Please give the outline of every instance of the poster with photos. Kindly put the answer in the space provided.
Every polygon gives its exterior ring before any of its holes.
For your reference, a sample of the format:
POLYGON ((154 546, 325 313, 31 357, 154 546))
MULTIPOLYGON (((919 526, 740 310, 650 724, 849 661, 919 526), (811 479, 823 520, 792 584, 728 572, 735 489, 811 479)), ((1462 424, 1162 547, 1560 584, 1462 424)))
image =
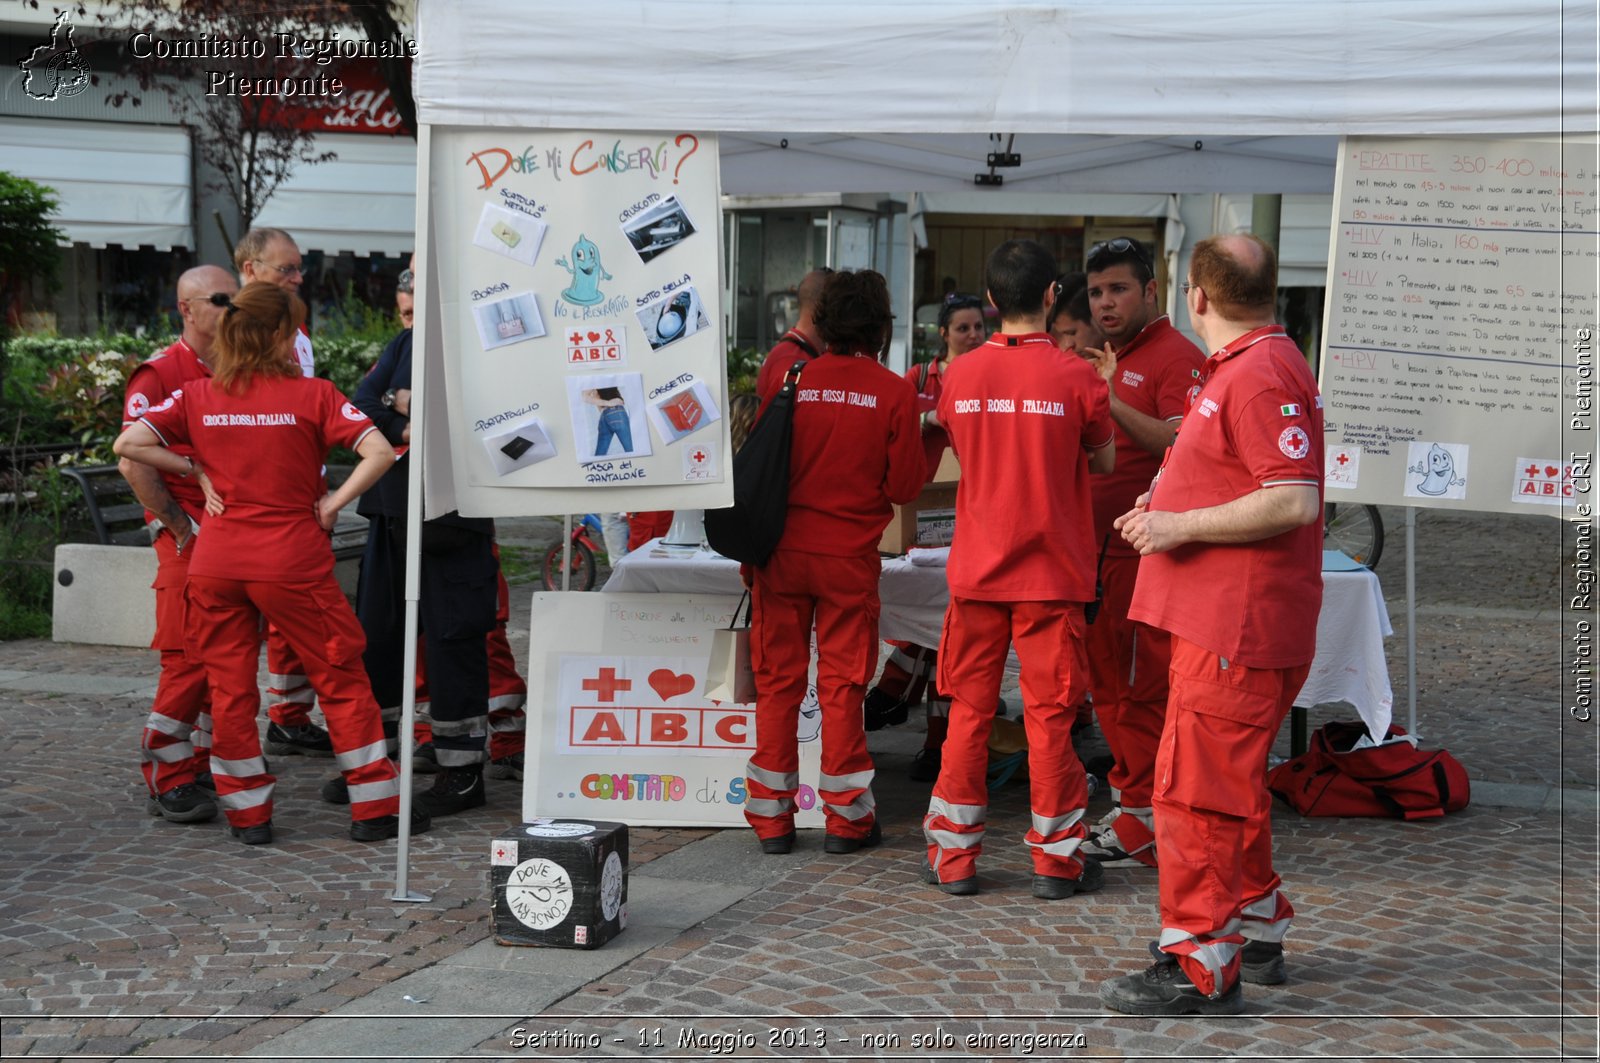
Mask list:
POLYGON ((435 300, 444 378, 438 395, 448 408, 450 491, 461 512, 485 516, 581 513, 597 510, 708 509, 731 505, 728 454, 725 340, 723 336, 719 154, 716 137, 694 133, 435 128, 428 141, 429 300, 435 300), (692 442, 695 461, 682 453, 692 442))

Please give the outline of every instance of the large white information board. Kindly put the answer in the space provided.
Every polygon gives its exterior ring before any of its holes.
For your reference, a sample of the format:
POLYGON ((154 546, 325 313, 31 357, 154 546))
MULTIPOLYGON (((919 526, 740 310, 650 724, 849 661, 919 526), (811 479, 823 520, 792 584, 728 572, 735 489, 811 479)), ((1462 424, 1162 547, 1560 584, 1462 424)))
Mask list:
POLYGON ((1321 380, 1326 415, 1327 501, 1384 503, 1497 512, 1540 512, 1559 517, 1588 469, 1575 469, 1563 442, 1563 400, 1579 387, 1573 340, 1596 319, 1597 212, 1600 208, 1594 136, 1559 139, 1346 138, 1338 165, 1321 380))
POLYGON ((610 510, 714 508, 731 504, 724 345, 719 305, 721 224, 717 141, 710 134, 559 131, 505 128, 434 128, 428 140, 428 198, 432 221, 427 304, 438 312, 455 507, 469 515, 528 515, 610 510))

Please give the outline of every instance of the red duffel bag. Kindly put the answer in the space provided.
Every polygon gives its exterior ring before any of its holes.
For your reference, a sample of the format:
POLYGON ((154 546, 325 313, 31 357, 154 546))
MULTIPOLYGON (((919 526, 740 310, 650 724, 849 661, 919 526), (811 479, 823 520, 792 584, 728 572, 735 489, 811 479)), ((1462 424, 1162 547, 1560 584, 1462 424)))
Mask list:
POLYGON ((1467 807, 1471 785, 1463 767, 1448 751, 1417 749, 1401 728, 1391 727, 1383 744, 1357 749, 1351 748, 1368 733, 1362 723, 1330 722, 1313 734, 1309 750, 1269 771, 1268 788, 1307 817, 1359 816, 1416 819, 1436 817, 1467 807))

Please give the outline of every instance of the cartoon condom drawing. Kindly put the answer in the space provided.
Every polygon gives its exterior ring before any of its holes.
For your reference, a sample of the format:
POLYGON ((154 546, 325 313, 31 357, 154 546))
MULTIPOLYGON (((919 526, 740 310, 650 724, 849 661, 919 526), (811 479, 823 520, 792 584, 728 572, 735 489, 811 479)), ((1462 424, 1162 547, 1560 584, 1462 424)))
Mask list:
POLYGON ((1433 444, 1428 453, 1425 467, 1421 462, 1410 471, 1424 473, 1423 479, 1417 486, 1417 492, 1431 496, 1441 496, 1447 493, 1453 483, 1455 469, 1453 457, 1450 452, 1437 444, 1433 444))
POLYGON ((598 246, 581 234, 573 246, 571 264, 564 258, 556 258, 555 265, 568 269, 572 276, 572 284, 562 292, 563 298, 574 304, 588 306, 601 302, 605 297, 599 288, 600 281, 613 279, 612 275, 605 271, 601 264, 598 246))

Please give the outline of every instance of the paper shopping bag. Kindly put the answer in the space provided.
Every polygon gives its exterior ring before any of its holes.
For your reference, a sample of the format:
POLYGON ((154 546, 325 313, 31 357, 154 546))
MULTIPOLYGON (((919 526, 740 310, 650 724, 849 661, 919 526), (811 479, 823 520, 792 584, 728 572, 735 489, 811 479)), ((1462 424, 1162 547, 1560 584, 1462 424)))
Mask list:
MULTIPOLYGON (((740 608, 736 606, 729 627, 715 630, 703 693, 708 700, 751 705, 757 699, 750 654, 749 608, 744 609, 743 623, 740 627, 740 608)), ((745 604, 742 597, 740 607, 745 604)))

